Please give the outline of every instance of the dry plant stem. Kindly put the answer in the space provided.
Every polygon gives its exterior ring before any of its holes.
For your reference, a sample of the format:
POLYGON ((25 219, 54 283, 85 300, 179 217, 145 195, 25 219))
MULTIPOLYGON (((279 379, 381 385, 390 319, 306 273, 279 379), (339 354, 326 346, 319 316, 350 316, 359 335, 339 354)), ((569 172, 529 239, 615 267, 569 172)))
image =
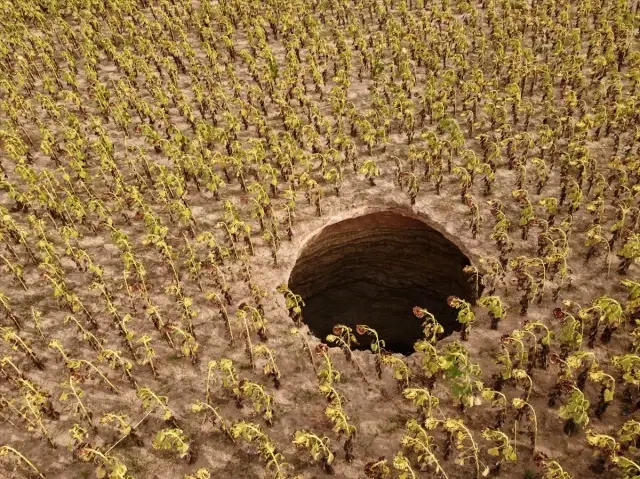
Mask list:
POLYGON ((252 371, 255 371, 255 360, 253 352, 253 348, 251 339, 251 335, 249 327, 247 320, 246 314, 242 314, 242 318, 244 329, 246 345, 246 350, 249 357, 252 371))
POLYGON ((349 358, 349 362, 353 364, 358 372, 360 376, 366 384, 370 384, 370 383, 359 362, 355 356, 353 352, 347 343, 340 337, 336 336, 336 341, 339 345, 342 350, 348 354, 349 358))
POLYGON ((23 430, 12 421, 3 414, 0 413, 0 419, 5 422, 9 424, 19 431, 23 430))
MULTIPOLYGON (((150 409, 136 424, 131 427, 131 432, 135 431, 136 428, 141 425, 144 421, 150 414, 154 412, 154 409, 150 409)), ((124 435, 120 438, 107 449, 104 454, 106 455, 113 449, 121 442, 127 438, 131 433, 124 435)))
POLYGON ((39 411, 36 411, 30 401, 27 401, 27 404, 34 418, 36 418, 37 424, 40 430, 49 443, 51 447, 55 448, 56 444, 48 432, 43 423, 39 411))
POLYGON ((44 365, 38 356, 34 352, 22 339, 18 334, 14 332, 10 332, 10 339, 14 341, 16 349, 19 348, 23 350, 31 360, 38 369, 42 370, 44 369, 44 365))
POLYGON ((318 369, 315 361, 313 352, 310 347, 309 343, 304 334, 300 332, 296 327, 292 330, 294 334, 298 335, 301 339, 302 344, 302 348, 306 353, 312 365, 316 377, 318 373, 318 369))
POLYGON ((219 293, 211 292, 206 295, 207 299, 215 301, 219 309, 220 315, 223 317, 229 338, 229 342, 231 346, 235 346, 235 341, 232 328, 231 323, 228 312, 222 300, 218 294, 219 293))
POLYGON ((87 365, 96 372, 107 385, 111 388, 112 392, 117 393, 115 394, 120 394, 120 390, 108 380, 104 374, 94 365, 89 361, 82 359, 74 359, 74 361, 78 361, 83 364, 87 365))
MULTIPOLYGON (((24 373, 14 364, 10 357, 6 356, 7 357, 3 357, 0 361, 0 367, 1 365, 3 370, 3 366, 6 365, 10 366, 16 374, 18 378, 20 378, 25 379, 26 377, 24 373)), ((10 376, 5 373, 5 375, 9 380, 10 376)))
POLYGON ((27 291, 28 289, 27 285, 24 282, 24 281, 13 263, 10 262, 4 255, 0 254, 0 258, 3 259, 9 269, 14 276, 20 283, 24 290, 27 291))
POLYGON ((317 375, 318 371, 316 363, 314 357, 313 353, 310 348, 309 344, 306 338, 302 337, 303 346, 307 353, 313 369, 315 374, 317 375))
POLYGON ((22 419, 26 422, 29 428, 34 429, 36 428, 36 424, 32 421, 19 409, 14 406, 12 402, 7 401, 3 396, 1 399, 0 397, 0 404, 4 404, 5 407, 7 407, 12 410, 22 419))
POLYGON ((20 259, 20 258, 13 247, 12 247, 10 243, 6 242, 8 243, 5 243, 5 246, 7 249, 15 259, 17 261, 21 260, 20 259))
POLYGON ((129 304, 132 309, 135 312, 133 313, 137 312, 136 303, 134 297, 133 299, 133 294, 131 286, 130 286, 127 278, 128 274, 124 271, 122 275, 123 277, 123 281, 125 290, 127 294, 127 296, 129 300, 129 304))
POLYGON ((13 454, 19 458, 23 462, 31 468, 37 476, 42 479, 46 479, 44 475, 38 470, 34 464, 18 451, 10 446, 5 445, 0 447, 0 451, 4 450, 13 454))
POLYGON ((215 417, 217 421, 220 425, 219 427, 222 432, 232 441, 230 442, 235 442, 235 438, 231 434, 224 420, 217 410, 209 404, 203 403, 204 407, 206 407, 208 412, 211 412, 215 417))
POLYGON ((71 375, 69 378, 69 386, 76 400, 77 404, 82 410, 82 415, 87 421, 94 430, 96 427, 92 420, 91 415, 80 398, 80 397, 73 383, 73 378, 71 375))

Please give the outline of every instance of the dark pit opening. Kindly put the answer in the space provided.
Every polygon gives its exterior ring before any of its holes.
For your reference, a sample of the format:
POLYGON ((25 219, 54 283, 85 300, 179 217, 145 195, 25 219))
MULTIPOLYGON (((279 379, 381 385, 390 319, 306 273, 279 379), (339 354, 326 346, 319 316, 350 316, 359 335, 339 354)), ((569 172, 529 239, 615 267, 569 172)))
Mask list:
MULTIPOLYGON (((432 312, 444 328, 446 336, 460 328, 456 320, 457 312, 446 304, 447 296, 454 295, 473 302, 474 291, 463 268, 471 263, 457 246, 422 221, 391 212, 378 212, 342 221, 328 226, 309 242, 298 259, 289 280, 289 289, 302 296, 306 305, 303 309, 303 320, 317 337, 324 341, 334 325, 340 323, 354 328, 358 324, 365 324, 377 330, 380 338, 385 340, 387 350, 403 354, 412 354, 414 342, 422 338, 421 320, 413 316, 413 306, 420 306, 432 312)), ((368 349, 370 340, 358 336, 361 349, 368 349)))

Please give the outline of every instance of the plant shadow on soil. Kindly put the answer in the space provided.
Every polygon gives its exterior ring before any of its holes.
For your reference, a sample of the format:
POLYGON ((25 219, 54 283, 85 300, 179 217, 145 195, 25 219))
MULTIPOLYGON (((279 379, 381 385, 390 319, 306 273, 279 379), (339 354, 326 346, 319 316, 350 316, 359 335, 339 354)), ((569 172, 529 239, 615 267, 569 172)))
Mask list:
MULTIPOLYGON (((431 312, 444 327, 444 337, 459 329, 456 311, 447 305, 447 297, 452 294, 468 301, 474 301, 475 292, 463 268, 471 262, 457 246, 427 224, 417 219, 390 212, 377 212, 338 222, 326 227, 305 245, 294 267, 289 280, 289 288, 304 299, 303 319, 315 336, 324 341, 335 324, 343 324, 354 328, 358 324, 365 324, 375 329, 386 344, 386 350, 407 355, 413 353, 413 344, 423 336, 421 321, 413 315, 412 308, 418 306, 431 312)), ((358 349, 368 349, 371 340, 367 338, 359 338, 358 349)))

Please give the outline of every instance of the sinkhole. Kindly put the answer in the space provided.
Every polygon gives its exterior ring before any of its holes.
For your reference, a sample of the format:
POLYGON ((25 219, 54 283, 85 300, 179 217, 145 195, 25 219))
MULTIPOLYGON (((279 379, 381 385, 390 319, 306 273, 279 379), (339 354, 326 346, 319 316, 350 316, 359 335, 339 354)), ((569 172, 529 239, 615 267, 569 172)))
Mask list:
MULTIPOLYGON (((454 295, 469 301, 474 300, 474 291, 463 268, 471 263, 458 247, 433 228, 420 220, 392 212, 376 212, 334 223, 324 228, 304 246, 289 279, 289 288, 304 299, 303 319, 315 336, 324 341, 335 324, 344 324, 353 328, 358 324, 365 324, 375 329, 386 343, 387 350, 407 355, 412 353, 414 343, 422 337, 421 320, 414 316, 412 310, 415 305, 431 311, 442 325, 447 336, 460 328, 456 320, 457 312, 447 305, 447 296, 454 295)), ((359 349, 368 349, 370 340, 359 336, 359 349)))

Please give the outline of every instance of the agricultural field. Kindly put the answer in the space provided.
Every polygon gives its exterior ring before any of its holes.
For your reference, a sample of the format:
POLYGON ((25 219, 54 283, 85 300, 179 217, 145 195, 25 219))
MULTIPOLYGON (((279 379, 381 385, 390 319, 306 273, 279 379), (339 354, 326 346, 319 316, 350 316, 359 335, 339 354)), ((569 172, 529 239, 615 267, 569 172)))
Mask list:
POLYGON ((534 479, 640 479, 640 1, 625 0, 0 0, 0 477, 5 478, 71 478, 476 479, 483 477, 534 479))

